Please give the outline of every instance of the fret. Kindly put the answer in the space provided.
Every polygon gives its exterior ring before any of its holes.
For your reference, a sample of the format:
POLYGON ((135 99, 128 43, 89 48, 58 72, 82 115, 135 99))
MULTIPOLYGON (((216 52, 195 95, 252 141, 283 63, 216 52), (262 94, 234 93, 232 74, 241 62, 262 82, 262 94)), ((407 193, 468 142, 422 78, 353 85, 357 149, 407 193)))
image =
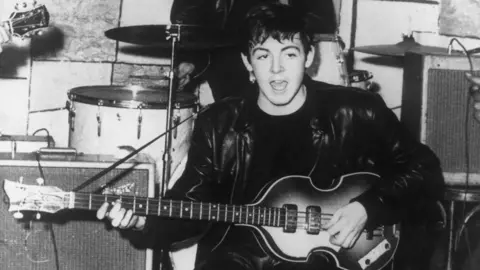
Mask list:
POLYGON ((193 201, 190 201, 190 219, 194 218, 193 217, 193 201))
POLYGON ((183 201, 180 201, 180 210, 179 217, 182 218, 183 216, 183 201))
POLYGON ((266 223, 266 208, 264 208, 263 219, 263 225, 267 224, 266 223))
MULTIPOLYGON (((133 213, 136 213, 136 196, 134 196, 133 199, 133 211, 132 209, 133 213)), ((120 197, 120 202, 121 200, 121 195, 120 197)))
POLYGON ((172 200, 170 200, 169 215, 171 218, 172 216, 172 200))
POLYGON ((268 221, 268 225, 271 226, 271 208, 269 208, 269 214, 268 221))
POLYGON ((92 208, 92 193, 89 193, 89 204, 88 209, 91 210, 92 208))
POLYGON ((200 202, 200 207, 199 220, 202 220, 203 216, 203 203, 200 202))
POLYGON ((275 209, 275 211, 278 211, 277 224, 278 228, 280 225, 280 210, 279 212, 280 208, 276 208, 278 209, 275 209))
POLYGON ((218 204, 217 207, 217 216, 216 220, 220 220, 220 204, 218 204))
POLYGON ((107 199, 108 195, 109 194, 105 194, 104 198, 104 202, 108 202, 108 197, 107 199))
POLYGON ((260 211, 262 209, 258 208, 258 220, 257 224, 261 224, 260 221, 261 216, 260 211))
POLYGON ((146 209, 145 214, 148 214, 149 210, 149 198, 146 198, 146 209))
POLYGON ((242 216, 242 214, 243 206, 240 206, 240 212, 238 222, 241 222, 242 216))
POLYGON ((228 208, 227 210, 228 206, 229 205, 225 205, 225 210, 224 221, 227 222, 227 218, 228 208))
POLYGON ((248 220, 249 212, 248 206, 246 206, 246 214, 245 223, 248 224, 248 220))
POLYGON ((161 212, 161 200, 158 201, 157 212, 157 216, 162 216, 159 214, 161 214, 160 210, 161 212))
POLYGON ((276 222, 276 209, 277 208, 273 209, 274 213, 273 222, 273 226, 275 226, 276 222))
POLYGON ((208 214, 208 219, 206 220, 210 220, 211 218, 211 203, 208 204, 209 209, 208 214))
POLYGON ((235 205, 233 205, 232 219, 231 222, 235 222, 235 217, 237 214, 235 209, 235 205))

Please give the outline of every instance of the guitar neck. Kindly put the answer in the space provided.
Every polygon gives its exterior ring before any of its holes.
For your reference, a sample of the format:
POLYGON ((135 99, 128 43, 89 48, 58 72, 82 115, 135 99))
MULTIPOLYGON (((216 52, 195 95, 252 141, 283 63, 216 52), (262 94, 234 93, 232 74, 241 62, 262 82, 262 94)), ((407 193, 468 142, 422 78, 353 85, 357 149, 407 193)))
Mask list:
POLYGON ((131 196, 117 195, 65 192, 65 207, 72 209, 97 210, 105 202, 111 203, 117 201, 121 201, 122 207, 132 210, 134 214, 141 215, 194 220, 202 220, 220 222, 277 227, 284 227, 286 223, 288 211, 284 208, 251 206, 247 205, 235 205, 175 200, 159 199, 131 196))

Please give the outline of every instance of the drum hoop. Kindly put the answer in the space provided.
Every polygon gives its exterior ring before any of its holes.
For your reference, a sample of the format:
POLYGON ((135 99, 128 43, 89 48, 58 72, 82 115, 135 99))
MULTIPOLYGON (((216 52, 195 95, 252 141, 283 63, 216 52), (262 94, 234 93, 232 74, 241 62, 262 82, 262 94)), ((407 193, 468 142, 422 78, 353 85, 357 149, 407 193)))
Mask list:
MULTIPOLYGON (((167 109, 168 103, 148 102, 148 103, 140 101, 132 100, 122 100, 106 99, 102 99, 95 97, 90 97, 68 91, 68 97, 70 101, 99 106, 106 107, 124 108, 131 109, 167 109)), ((176 102, 173 103, 173 108, 190 108, 196 106, 196 102, 193 98, 190 102, 182 102, 184 103, 176 102)))

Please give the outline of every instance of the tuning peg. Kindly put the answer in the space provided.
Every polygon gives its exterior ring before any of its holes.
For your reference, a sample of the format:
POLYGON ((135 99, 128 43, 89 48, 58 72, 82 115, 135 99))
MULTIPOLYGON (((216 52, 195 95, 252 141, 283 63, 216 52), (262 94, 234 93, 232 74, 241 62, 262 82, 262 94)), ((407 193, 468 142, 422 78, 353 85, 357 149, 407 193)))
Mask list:
POLYGON ((37 178, 36 181, 38 185, 43 186, 45 182, 43 178, 37 178))
POLYGON ((14 213, 13 216, 15 219, 21 219, 25 216, 20 212, 18 211, 14 213))
POLYGON ((41 219, 41 215, 38 211, 35 216, 36 220, 40 220, 41 219))
POLYGON ((24 180, 23 176, 20 176, 18 182, 21 184, 23 184, 23 180, 24 180))

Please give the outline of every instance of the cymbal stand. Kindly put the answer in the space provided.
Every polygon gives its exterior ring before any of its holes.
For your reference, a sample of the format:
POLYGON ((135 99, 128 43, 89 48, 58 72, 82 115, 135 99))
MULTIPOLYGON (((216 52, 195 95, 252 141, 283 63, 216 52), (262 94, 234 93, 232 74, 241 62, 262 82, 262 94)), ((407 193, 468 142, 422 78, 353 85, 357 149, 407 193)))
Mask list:
MULTIPOLYGON (((176 45, 180 40, 181 25, 171 24, 166 29, 167 40, 171 40, 171 60, 169 76, 169 85, 168 98, 166 118, 166 130, 169 131, 172 125, 172 117, 171 117, 173 105, 175 99, 174 82, 174 71, 176 56, 175 52, 176 50, 176 45)), ((165 143, 163 159, 163 169, 161 183, 160 195, 163 197, 166 191, 166 187, 170 178, 171 172, 171 139, 172 137, 171 132, 168 132, 165 137, 165 143)))

